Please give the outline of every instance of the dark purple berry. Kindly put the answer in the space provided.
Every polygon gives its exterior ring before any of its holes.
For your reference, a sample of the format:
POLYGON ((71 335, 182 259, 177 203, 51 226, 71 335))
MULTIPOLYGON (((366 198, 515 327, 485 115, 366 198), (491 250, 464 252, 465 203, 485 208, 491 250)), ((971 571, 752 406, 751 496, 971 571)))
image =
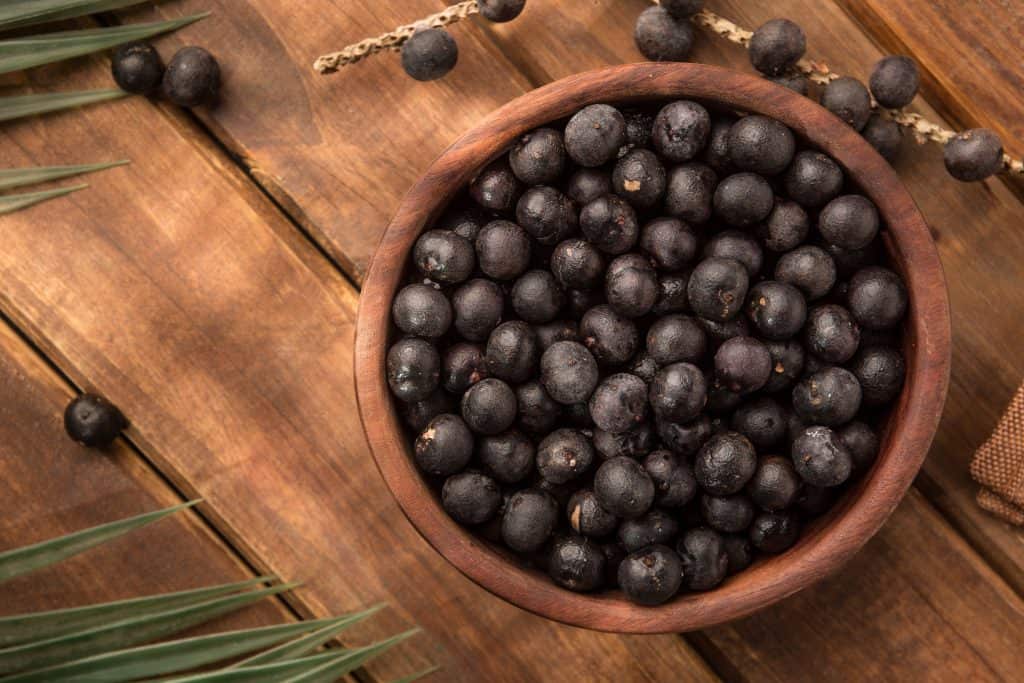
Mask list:
POLYGON ((583 316, 580 323, 580 334, 584 344, 591 352, 598 362, 607 365, 617 365, 627 362, 635 353, 639 344, 639 335, 635 324, 628 318, 618 313, 608 305, 599 305, 587 311, 583 316))
POLYGON ((463 420, 459 416, 452 414, 442 414, 432 420, 416 439, 414 446, 414 458, 418 467, 427 474, 438 476, 449 476, 463 470, 473 456, 474 443, 473 436, 463 420))
POLYGON ((783 340, 793 337, 803 326, 807 317, 806 300, 797 288, 787 283, 768 280, 756 284, 749 292, 747 311, 749 317, 762 336, 769 340, 783 340))
POLYGON ((682 583, 683 573, 682 563, 678 555, 669 547, 662 545, 654 545, 632 553, 622 560, 618 573, 618 585, 629 600, 640 605, 656 605, 666 602, 677 593, 682 583))
POLYGON ((657 421, 657 431, 664 445, 675 453, 684 456, 690 456, 698 452, 703 445, 712 436, 712 431, 710 421, 706 415, 702 415, 694 420, 683 424, 664 421, 657 421))
POLYGON ((526 185, 546 185, 554 183, 561 177, 566 164, 566 153, 561 132, 551 128, 539 128, 521 136, 509 152, 510 167, 517 178, 526 185))
POLYGON ((180 49, 172 58, 163 74, 162 89, 164 97, 176 105, 184 107, 193 107, 216 101, 221 82, 221 72, 216 59, 205 49, 195 46, 188 46, 180 49))
POLYGON ((782 510, 790 507, 796 500, 800 492, 802 482, 795 470, 792 461, 787 458, 776 456, 770 456, 761 459, 755 472, 747 487, 747 493, 752 501, 763 509, 774 511, 782 510))
POLYGON ((518 386, 515 391, 519 415, 519 423, 522 428, 534 434, 542 434, 552 431, 561 416, 561 407, 550 396, 539 381, 532 380, 518 386))
POLYGON ((883 58, 874 65, 869 81, 869 86, 872 94, 879 105, 888 109, 896 109, 904 107, 910 103, 916 95, 919 87, 920 81, 916 63, 910 57, 898 55, 891 55, 883 58))
POLYGON ((503 317, 504 297, 500 288, 496 283, 485 279, 474 279, 460 286, 453 294, 451 303, 454 315, 454 328, 465 339, 477 342, 485 341, 503 317))
POLYGON ((661 6, 652 6, 644 10, 637 19, 634 31, 634 40, 637 48, 646 59, 652 61, 685 61, 691 51, 694 40, 694 29, 688 20, 676 18, 661 6))
POLYGON ((714 190, 717 184, 717 175, 711 167, 699 162, 688 162, 674 167, 668 171, 664 205, 665 212, 693 224, 706 223, 711 216, 714 190))
POLYGON ((612 185, 615 193, 639 209, 648 209, 657 204, 665 193, 666 183, 665 169, 656 155, 647 149, 633 149, 618 160, 615 165, 612 176, 612 185))
POLYGON ((404 421, 414 432, 421 432, 431 420, 440 414, 451 412, 456 409, 455 403, 451 395, 441 390, 437 390, 421 401, 405 402, 400 402, 397 407, 404 421))
POLYGON ((791 447, 791 455, 796 471, 804 481, 813 486, 824 487, 838 486, 847 480, 852 470, 852 459, 849 451, 833 430, 823 426, 814 426, 806 429, 797 436, 791 447))
POLYGON ((743 494, 736 494, 728 496, 720 496, 702 495, 701 500, 701 514, 705 523, 714 530, 724 533, 737 533, 747 530, 755 514, 755 510, 750 498, 743 494))
POLYGON ((752 337, 746 336, 738 336, 725 341, 716 352, 714 357, 715 377, 730 391, 742 394, 750 393, 761 389, 767 382, 771 375, 772 370, 770 353, 764 343, 752 337))
POLYGON ((682 361, 693 363, 699 363, 707 352, 708 344, 706 334, 694 318, 678 314, 668 314, 655 321, 648 330, 646 342, 647 351, 657 364, 662 366, 682 361))
POLYGON ((442 487, 442 505, 447 513, 459 523, 467 525, 477 525, 485 523, 494 517, 501 507, 503 500, 500 488, 494 480, 483 474, 476 472, 465 472, 449 477, 442 487))
POLYGON ((837 277, 836 266, 832 258, 821 248, 809 245, 804 245, 782 255, 776 264, 774 275, 775 280, 790 284, 801 290, 809 302, 823 297, 832 289, 837 277))
POLYGON ((590 488, 578 489, 570 498, 567 507, 567 512, 570 525, 574 531, 587 537, 598 538, 607 536, 615 532, 618 525, 618 519, 611 513, 602 508, 597 501, 597 497, 590 488))
POLYGON ((513 383, 524 382, 534 375, 541 354, 534 330, 524 321, 510 321, 501 324, 494 329, 488 339, 486 346, 485 357, 489 374, 500 379, 513 383))
POLYGON ((758 71, 770 75, 778 75, 795 66, 806 50, 806 38, 802 29, 789 19, 777 18, 763 24, 752 34, 749 45, 749 57, 752 64, 758 71))
POLYGON ((614 433, 625 432, 644 420, 647 412, 647 385, 636 376, 626 373, 618 373, 606 377, 595 389, 589 401, 590 414, 596 425, 602 430, 614 433))
POLYGON ((469 388, 463 395, 461 403, 461 413, 465 422, 474 432, 485 435, 495 435, 505 431, 514 423, 517 411, 516 396, 512 389, 500 379, 489 378, 480 381, 469 388))
POLYGON ((679 531, 679 524, 673 517, 663 510, 653 509, 635 519, 624 520, 618 527, 618 540, 628 553, 655 544, 666 544, 676 537, 679 531))
POLYGON ((392 307, 392 316, 395 323, 406 334, 428 338, 438 338, 447 331, 452 322, 452 308, 447 298, 437 289, 429 285, 411 284, 399 291, 394 300, 392 307))
POLYGON ((853 470, 862 472, 868 469, 877 457, 880 447, 880 442, 878 436, 872 428, 863 422, 859 421, 852 421, 837 431, 839 438, 850 454, 853 465, 853 470))
POLYGON ((87 393, 74 398, 67 406, 64 413, 64 424, 67 434, 75 441, 89 447, 103 448, 111 444, 128 424, 124 416, 118 408, 101 396, 87 393))
POLYGON ((872 114, 861 133, 865 140, 875 148, 883 158, 891 162, 895 160, 898 155, 902 145, 903 136, 901 126, 894 121, 879 114, 872 114))
POLYGON ((864 248, 874 240, 879 228, 879 215, 874 203, 863 195, 843 195, 832 200, 821 211, 818 221, 818 228, 824 238, 829 242, 844 249, 856 250, 864 248))
POLYGON ((795 339, 784 341, 769 341, 765 343, 771 357, 772 369, 771 377, 762 389, 765 393, 776 393, 790 388, 803 372, 805 357, 805 353, 801 344, 795 339))
POLYGON ((745 227, 753 225, 767 218, 774 206, 774 194, 770 184, 761 176, 753 173, 743 172, 728 176, 719 183, 714 193, 713 200, 714 213, 727 224, 734 227, 745 227))
POLYGON ((697 418, 707 401, 707 385, 703 373, 695 366, 689 363, 680 362, 668 365, 659 370, 650 384, 648 398, 652 409, 658 421, 685 423, 697 418))
POLYGON ((685 532, 677 544, 677 551, 681 558, 683 569, 683 581, 687 588, 694 591, 709 590, 721 583, 727 574, 728 568, 728 559, 721 536, 713 530, 704 528, 695 528, 685 532))
POLYGON ((851 369, 861 386, 865 405, 876 406, 888 404, 898 397, 903 386, 905 375, 905 363, 901 354, 894 348, 882 346, 873 346, 864 349, 854 358, 851 369))
POLYGON ((501 527, 501 537, 505 544, 514 551, 528 553, 539 550, 550 538, 558 519, 558 504, 549 493, 538 489, 525 489, 512 494, 505 506, 501 527))
POLYGON ((650 453, 643 459, 643 467, 655 485, 655 505, 667 508, 678 508, 684 506, 694 498, 697 488, 697 484, 691 468, 687 460, 668 450, 658 450, 650 453))
POLYGON ((568 405, 588 401, 598 383, 599 375, 597 363, 588 349, 580 343, 572 341, 560 341, 551 345, 541 356, 540 367, 541 381, 551 398, 559 403, 568 405))
POLYGON ((655 494, 654 483, 644 469, 636 460, 624 456, 607 460, 599 466, 594 478, 594 492, 601 507, 613 514, 624 519, 634 519, 644 514, 652 505, 655 494))
POLYGON ((655 436, 650 426, 644 422, 624 432, 614 433, 605 431, 601 429, 594 430, 592 441, 595 449, 605 459, 622 456, 636 458, 642 457, 652 450, 655 442, 655 436))
POLYGON ((518 225, 510 221, 497 220, 489 223, 479 232, 475 243, 478 265, 483 273, 496 280, 512 280, 521 274, 529 267, 531 252, 530 236, 518 225))
POLYGON ((681 274, 661 274, 658 279, 659 289, 659 296, 651 312, 659 315, 681 312, 688 312, 690 309, 687 289, 690 277, 690 272, 685 272, 681 274))
POLYGON ((749 277, 746 269, 740 262, 730 258, 709 258, 700 262, 695 268, 689 280, 687 288, 688 301, 694 312, 702 318, 723 322, 734 318, 743 307, 749 282, 749 277))
POLYGON ((160 86, 165 68, 162 59, 157 51, 149 42, 137 41, 122 45, 117 49, 112 59, 112 75, 119 88, 130 93, 147 95, 152 93, 160 86))
POLYGON ((581 210, 579 218, 579 225, 585 237, 602 251, 615 255, 627 252, 637 243, 639 228, 635 211, 627 202, 615 195, 605 195, 586 204, 581 210))
POLYGON ((713 257, 734 259, 742 264, 751 278, 755 277, 760 271, 763 264, 763 250, 756 240, 747 233, 739 230, 730 229, 717 233, 706 244, 702 254, 705 259, 713 257))
POLYGON ((470 184, 469 189, 470 196, 482 207, 494 211, 508 212, 514 208, 522 191, 522 187, 513 172, 506 157, 501 157, 484 168, 470 184))
POLYGON ((449 348, 443 357, 441 381, 443 387, 452 394, 460 395, 470 386, 487 377, 488 373, 483 348, 477 344, 467 343, 457 343, 449 348))
POLYGON ((607 271, 605 293, 608 303, 616 312, 631 318, 639 317, 648 314, 656 302, 659 292, 658 280, 654 270, 645 259, 639 268, 619 263, 621 259, 629 259, 631 255, 624 255, 614 260, 607 271))
POLYGON ((615 108, 605 104, 593 104, 582 109, 572 116, 565 128, 564 138, 567 151, 572 160, 580 166, 589 167, 600 166, 615 158, 619 150, 626 143, 626 125, 622 114, 615 108))
POLYGON ((451 231, 443 230, 429 230, 419 237, 413 249, 413 260, 420 272, 426 277, 436 281, 448 284, 461 282, 469 278, 475 268, 476 262, 473 245, 466 239, 451 231))
POLYGON ((525 7, 526 0, 478 0, 477 4, 480 14, 489 21, 497 23, 501 23, 510 21, 518 17, 525 7))
POLYGON ((505 484, 514 484, 524 480, 534 471, 535 449, 532 441, 520 432, 513 429, 497 435, 483 436, 478 439, 477 456, 484 468, 498 481, 505 484))
POLYGON ((757 465, 757 460, 753 444, 745 437, 740 434, 728 431, 711 437, 697 454, 694 466, 694 474, 699 485, 708 493, 720 496, 735 494, 742 490, 753 475, 757 465))
POLYGON ((710 129, 710 117, 707 110, 698 103, 684 100, 673 102, 664 106, 658 113, 655 118, 652 136, 652 145, 669 162, 683 162, 691 160, 705 147, 710 129))
POLYGON ((837 426, 847 423, 855 417, 861 405, 862 391, 859 383, 853 373, 843 368, 831 366, 815 372, 796 386, 793 391, 793 407, 797 414, 804 422, 814 425, 837 426))
POLYGON ((807 208, 817 208, 823 206, 837 196, 843 187, 844 175, 837 163, 826 154, 809 150, 797 152, 783 179, 786 192, 792 200, 807 208))
POLYGON ((833 304, 826 304, 814 308, 809 312, 804 333, 805 342, 808 350, 823 360, 830 363, 844 363, 856 354, 860 341, 860 330, 849 311, 841 306, 833 304))
POLYGON ((958 133, 944 145, 944 161, 947 171, 956 179, 967 182, 983 180, 1001 171, 1003 167, 1003 145, 998 135, 990 129, 982 128, 975 128, 958 133))
POLYGON ((866 124, 871 114, 871 97, 866 87, 857 79, 850 77, 840 77, 831 81, 823 88, 821 98, 821 105, 830 111, 859 132, 866 124))
POLYGON ((862 268, 851 278, 847 298, 850 311, 858 323, 869 330, 885 330, 896 326, 901 322, 908 308, 908 294, 901 278, 891 270, 877 266, 862 268))
POLYGON ((408 337, 398 341, 389 349, 386 361, 386 374, 391 391, 399 400, 407 402, 421 401, 429 396, 438 388, 440 379, 440 358, 437 351, 432 344, 420 338, 408 337))
POLYGON ((557 317, 564 303, 564 295, 555 278, 549 271, 541 270, 533 270, 525 273, 516 280, 511 293, 512 306, 518 316, 529 323, 538 324, 549 322, 557 317))
POLYGON ((749 115, 740 119, 730 128, 727 139, 727 144, 730 162, 738 169, 765 175, 775 175, 785 170, 793 158, 795 150, 795 138, 788 127, 774 119, 759 115, 749 115))
POLYGON ((747 437, 760 450, 772 448, 783 441, 786 435, 786 417, 782 406, 770 397, 760 396, 749 400, 738 407, 731 418, 731 426, 733 430, 747 437))
POLYGON ((553 543, 548 560, 548 574, 557 585, 578 592, 588 592, 601 587, 604 582, 606 570, 606 557, 601 547, 586 538, 571 536, 559 538, 553 543))
POLYGON ((749 538, 754 547, 763 552, 773 554, 777 554, 789 549, 796 541, 799 535, 799 525, 795 517, 785 512, 766 513, 759 514, 754 520, 749 531, 749 538))
POLYGON ((747 568, 753 563, 754 555, 754 550, 752 545, 746 535, 723 534, 723 547, 728 559, 728 575, 733 575, 747 568))
POLYGON ((581 168, 574 172, 567 182, 566 193, 570 199, 580 206, 584 205, 603 195, 610 194, 612 190, 611 175, 603 170, 591 168, 581 168))
POLYGON ((679 271, 692 261, 697 252, 698 240, 696 235, 683 221, 673 218, 658 218, 649 222, 643 227, 640 238, 640 247, 654 262, 657 268, 664 270, 679 271))

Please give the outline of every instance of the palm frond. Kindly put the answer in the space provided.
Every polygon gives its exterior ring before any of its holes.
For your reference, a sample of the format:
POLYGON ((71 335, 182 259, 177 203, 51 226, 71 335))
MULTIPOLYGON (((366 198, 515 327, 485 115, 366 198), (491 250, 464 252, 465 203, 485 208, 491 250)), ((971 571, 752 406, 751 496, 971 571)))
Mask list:
POLYGON ((12 120, 27 116, 52 112, 126 97, 129 93, 116 89, 97 90, 25 95, 0 97, 0 122, 12 120))
POLYGON ((51 190, 19 194, 4 196, 0 196, 0 215, 10 213, 55 198, 67 195, 71 193, 88 187, 88 184, 80 184, 51 190))
MULTIPOLYGON (((199 500, 102 525, 29 546, 0 553, 0 582, 46 566, 67 558, 100 544, 151 523, 181 510, 198 504, 199 500)), ((62 188, 51 192, 69 192, 79 188, 62 188)), ((33 193, 39 196, 46 193, 33 193)))
POLYGON ((333 661, 329 661, 306 672, 284 679, 283 683, 332 683, 342 676, 361 666, 371 659, 381 654, 401 642, 418 633, 420 629, 416 628, 365 647, 350 650, 333 661))
POLYGON ((182 18, 157 22, 58 32, 0 41, 0 74, 21 70, 83 55, 113 47, 124 43, 143 39, 180 28, 206 17, 210 13, 203 13, 182 18))
POLYGON ((232 631, 100 654, 64 664, 15 675, 4 679, 4 683, 45 683, 49 681, 71 681, 92 680, 117 683, 189 670, 272 646, 319 627, 330 628, 349 618, 343 617, 232 631))
POLYGON ((275 576, 263 576, 248 580, 190 590, 80 607, 29 614, 0 617, 0 649, 25 642, 43 640, 129 618, 151 614, 202 602, 212 598, 237 592, 276 580, 275 576))
POLYGON ((58 166, 0 169, 0 190, 4 190, 90 173, 128 164, 129 160, 119 160, 111 162, 93 164, 58 166))
POLYGON ((48 22, 78 17, 101 12, 111 11, 138 4, 145 0, 7 0, 0 8, 0 30, 6 30, 48 22))

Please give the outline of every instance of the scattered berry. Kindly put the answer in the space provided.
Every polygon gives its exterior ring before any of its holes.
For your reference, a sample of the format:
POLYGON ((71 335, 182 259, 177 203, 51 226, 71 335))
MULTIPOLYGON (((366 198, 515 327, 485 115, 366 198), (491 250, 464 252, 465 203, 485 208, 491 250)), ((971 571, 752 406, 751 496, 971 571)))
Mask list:
POLYGON ((958 133, 944 145, 944 161, 947 171, 956 179, 967 182, 983 180, 1001 171, 1003 164, 1003 145, 997 134, 986 128, 975 128, 958 133))
POLYGON ((749 45, 749 58, 756 70, 768 75, 778 75, 795 66, 806 50, 806 38, 801 28, 791 20, 779 18, 771 20, 762 25, 752 34, 749 45))
POLYGON ((891 55, 883 58, 874 65, 869 81, 871 93, 880 106, 890 109, 899 109, 909 104, 917 94, 920 81, 917 66, 913 59, 906 56, 891 55))
POLYGON ((634 40, 637 48, 645 58, 651 61, 685 61, 692 49, 694 40, 694 30, 687 18, 678 18, 661 6, 653 6, 644 10, 637 19, 634 31, 634 40))
POLYGON ((150 43, 140 41, 123 44, 116 51, 112 60, 112 74, 115 81, 122 90, 130 93, 147 95, 156 91, 160 86, 165 70, 163 62, 158 52, 150 43))
POLYGON ((67 434, 75 441, 89 447, 102 448, 109 446, 128 424, 126 419, 119 409, 100 395, 86 393, 75 398, 67 406, 64 413, 64 424, 67 434))
POLYGON ((184 107, 193 107, 214 102, 218 94, 221 83, 220 68, 215 58, 202 47, 188 46, 179 50, 172 58, 163 74, 162 91, 165 97, 174 104, 184 107))

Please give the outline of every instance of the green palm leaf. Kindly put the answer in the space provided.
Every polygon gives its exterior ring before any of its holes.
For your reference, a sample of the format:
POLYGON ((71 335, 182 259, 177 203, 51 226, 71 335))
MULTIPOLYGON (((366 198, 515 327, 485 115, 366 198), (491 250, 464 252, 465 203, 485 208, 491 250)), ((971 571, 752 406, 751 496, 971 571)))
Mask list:
MULTIPOLYGON (((10 213, 48 200, 54 198, 64 196, 76 191, 87 188, 89 184, 80 184, 76 185, 52 190, 18 194, 5 196, 0 196, 0 215, 10 213)), ((1 576, 0 580, 4 580, 1 576)))
POLYGON ((46 113, 71 108, 122 98, 130 94, 118 89, 99 90, 0 97, 0 122, 38 114, 46 113))
POLYGON ((210 13, 202 13, 178 19, 150 23, 87 29, 52 33, 29 37, 0 41, 0 74, 24 69, 83 55, 113 47, 124 43, 143 39, 180 28, 206 17, 210 13))
POLYGON ((46 640, 29 643, 0 650, 0 675, 62 663, 116 649, 123 648, 169 636, 272 595, 292 589, 298 584, 286 584, 211 600, 191 606, 128 619, 46 640))
POLYGON ((308 635, 288 642, 267 651, 240 661, 226 668, 228 669, 250 667, 298 658, 311 652, 331 639, 347 627, 377 612, 385 606, 380 604, 358 613, 346 616, 308 635))
POLYGON ((0 169, 0 190, 4 190, 94 172, 128 164, 129 160, 121 160, 113 162, 79 165, 0 169))
POLYGON ((298 634, 322 627, 331 628, 351 618, 347 617, 318 620, 227 632, 107 653, 57 666, 16 675, 3 679, 4 683, 44 683, 48 681, 101 681, 105 683, 117 683, 189 670, 280 643, 298 634))
POLYGON ((282 683, 332 683, 342 676, 361 666, 366 662, 419 632, 416 628, 365 647, 350 650, 333 661, 327 662, 306 672, 284 679, 282 683))
MULTIPOLYGON (((57 562, 186 508, 196 505, 200 501, 196 500, 169 508, 98 526, 58 538, 21 548, 0 553, 0 582, 57 562)), ((51 196, 60 196, 52 193, 67 193, 83 186, 48 191, 51 196)), ((4 197, 0 199, 14 199, 14 197, 4 197)), ((32 193, 38 196, 47 193, 32 193)), ((48 197, 42 197, 36 201, 41 201, 48 197)), ((24 198, 29 195, 19 195, 24 198)))
POLYGON ((261 576, 250 580, 178 592, 88 606, 30 614, 0 617, 0 648, 30 641, 48 639, 121 620, 183 607, 223 595, 230 594, 275 580, 274 576, 261 576))
POLYGON ((0 30, 4 30, 46 22, 67 19, 102 12, 110 11, 141 3, 144 0, 7 0, 0 9, 0 30))

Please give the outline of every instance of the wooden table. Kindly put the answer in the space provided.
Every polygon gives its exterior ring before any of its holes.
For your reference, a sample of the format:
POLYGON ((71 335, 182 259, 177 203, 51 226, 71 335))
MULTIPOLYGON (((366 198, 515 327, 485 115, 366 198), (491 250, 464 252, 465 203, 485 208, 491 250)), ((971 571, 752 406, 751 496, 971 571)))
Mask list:
MULTIPOLYGON (((209 46, 219 57, 227 78, 221 105, 194 115, 140 98, 3 126, 0 167, 131 158, 134 164, 93 177, 91 190, 0 219, 0 500, 0 549, 200 496, 206 505, 3 589, 0 612, 11 613, 190 587, 268 572, 306 582, 299 591, 221 622, 223 627, 342 612, 385 599, 392 608, 350 637, 359 643, 416 622, 427 632, 369 667, 359 679, 383 682, 437 662, 440 681, 822 680, 1019 680, 1024 670, 1024 534, 977 509, 966 465, 1024 375, 1019 332, 1024 306, 1018 283, 1024 256, 1024 185, 1003 178, 966 186, 948 178, 935 146, 907 150, 897 167, 937 234, 954 310, 954 371, 942 427, 917 484, 878 536, 841 573, 771 609, 736 623, 685 636, 623 637, 564 627, 524 613, 482 592, 436 556, 408 525, 387 492, 365 448, 352 393, 352 337, 358 285, 382 228, 403 191, 438 152, 484 113, 531 88, 582 69, 638 59, 630 34, 644 0, 531 0, 522 18, 505 26, 468 21, 453 28, 462 54, 456 71, 440 82, 417 84, 402 75, 395 55, 382 55, 325 79, 308 67, 316 55, 438 10, 435 0, 311 1, 170 0, 153 9, 121 12, 124 21, 213 9, 213 17, 161 42, 165 54, 184 41, 209 46), (97 389, 126 410, 133 425, 108 457, 82 449, 64 437, 59 416, 70 395, 79 388, 97 389)), ((905 0, 709 0, 708 7, 750 28, 774 16, 790 16, 806 29, 811 54, 862 80, 882 52, 913 53, 926 75, 915 109, 952 127, 991 126, 1017 155, 1023 153, 1024 6, 1012 3, 905 0)), ((41 91, 109 86, 107 56, 32 70, 7 82, 41 91)), ((694 59, 751 70, 742 49, 702 32, 694 59)))

